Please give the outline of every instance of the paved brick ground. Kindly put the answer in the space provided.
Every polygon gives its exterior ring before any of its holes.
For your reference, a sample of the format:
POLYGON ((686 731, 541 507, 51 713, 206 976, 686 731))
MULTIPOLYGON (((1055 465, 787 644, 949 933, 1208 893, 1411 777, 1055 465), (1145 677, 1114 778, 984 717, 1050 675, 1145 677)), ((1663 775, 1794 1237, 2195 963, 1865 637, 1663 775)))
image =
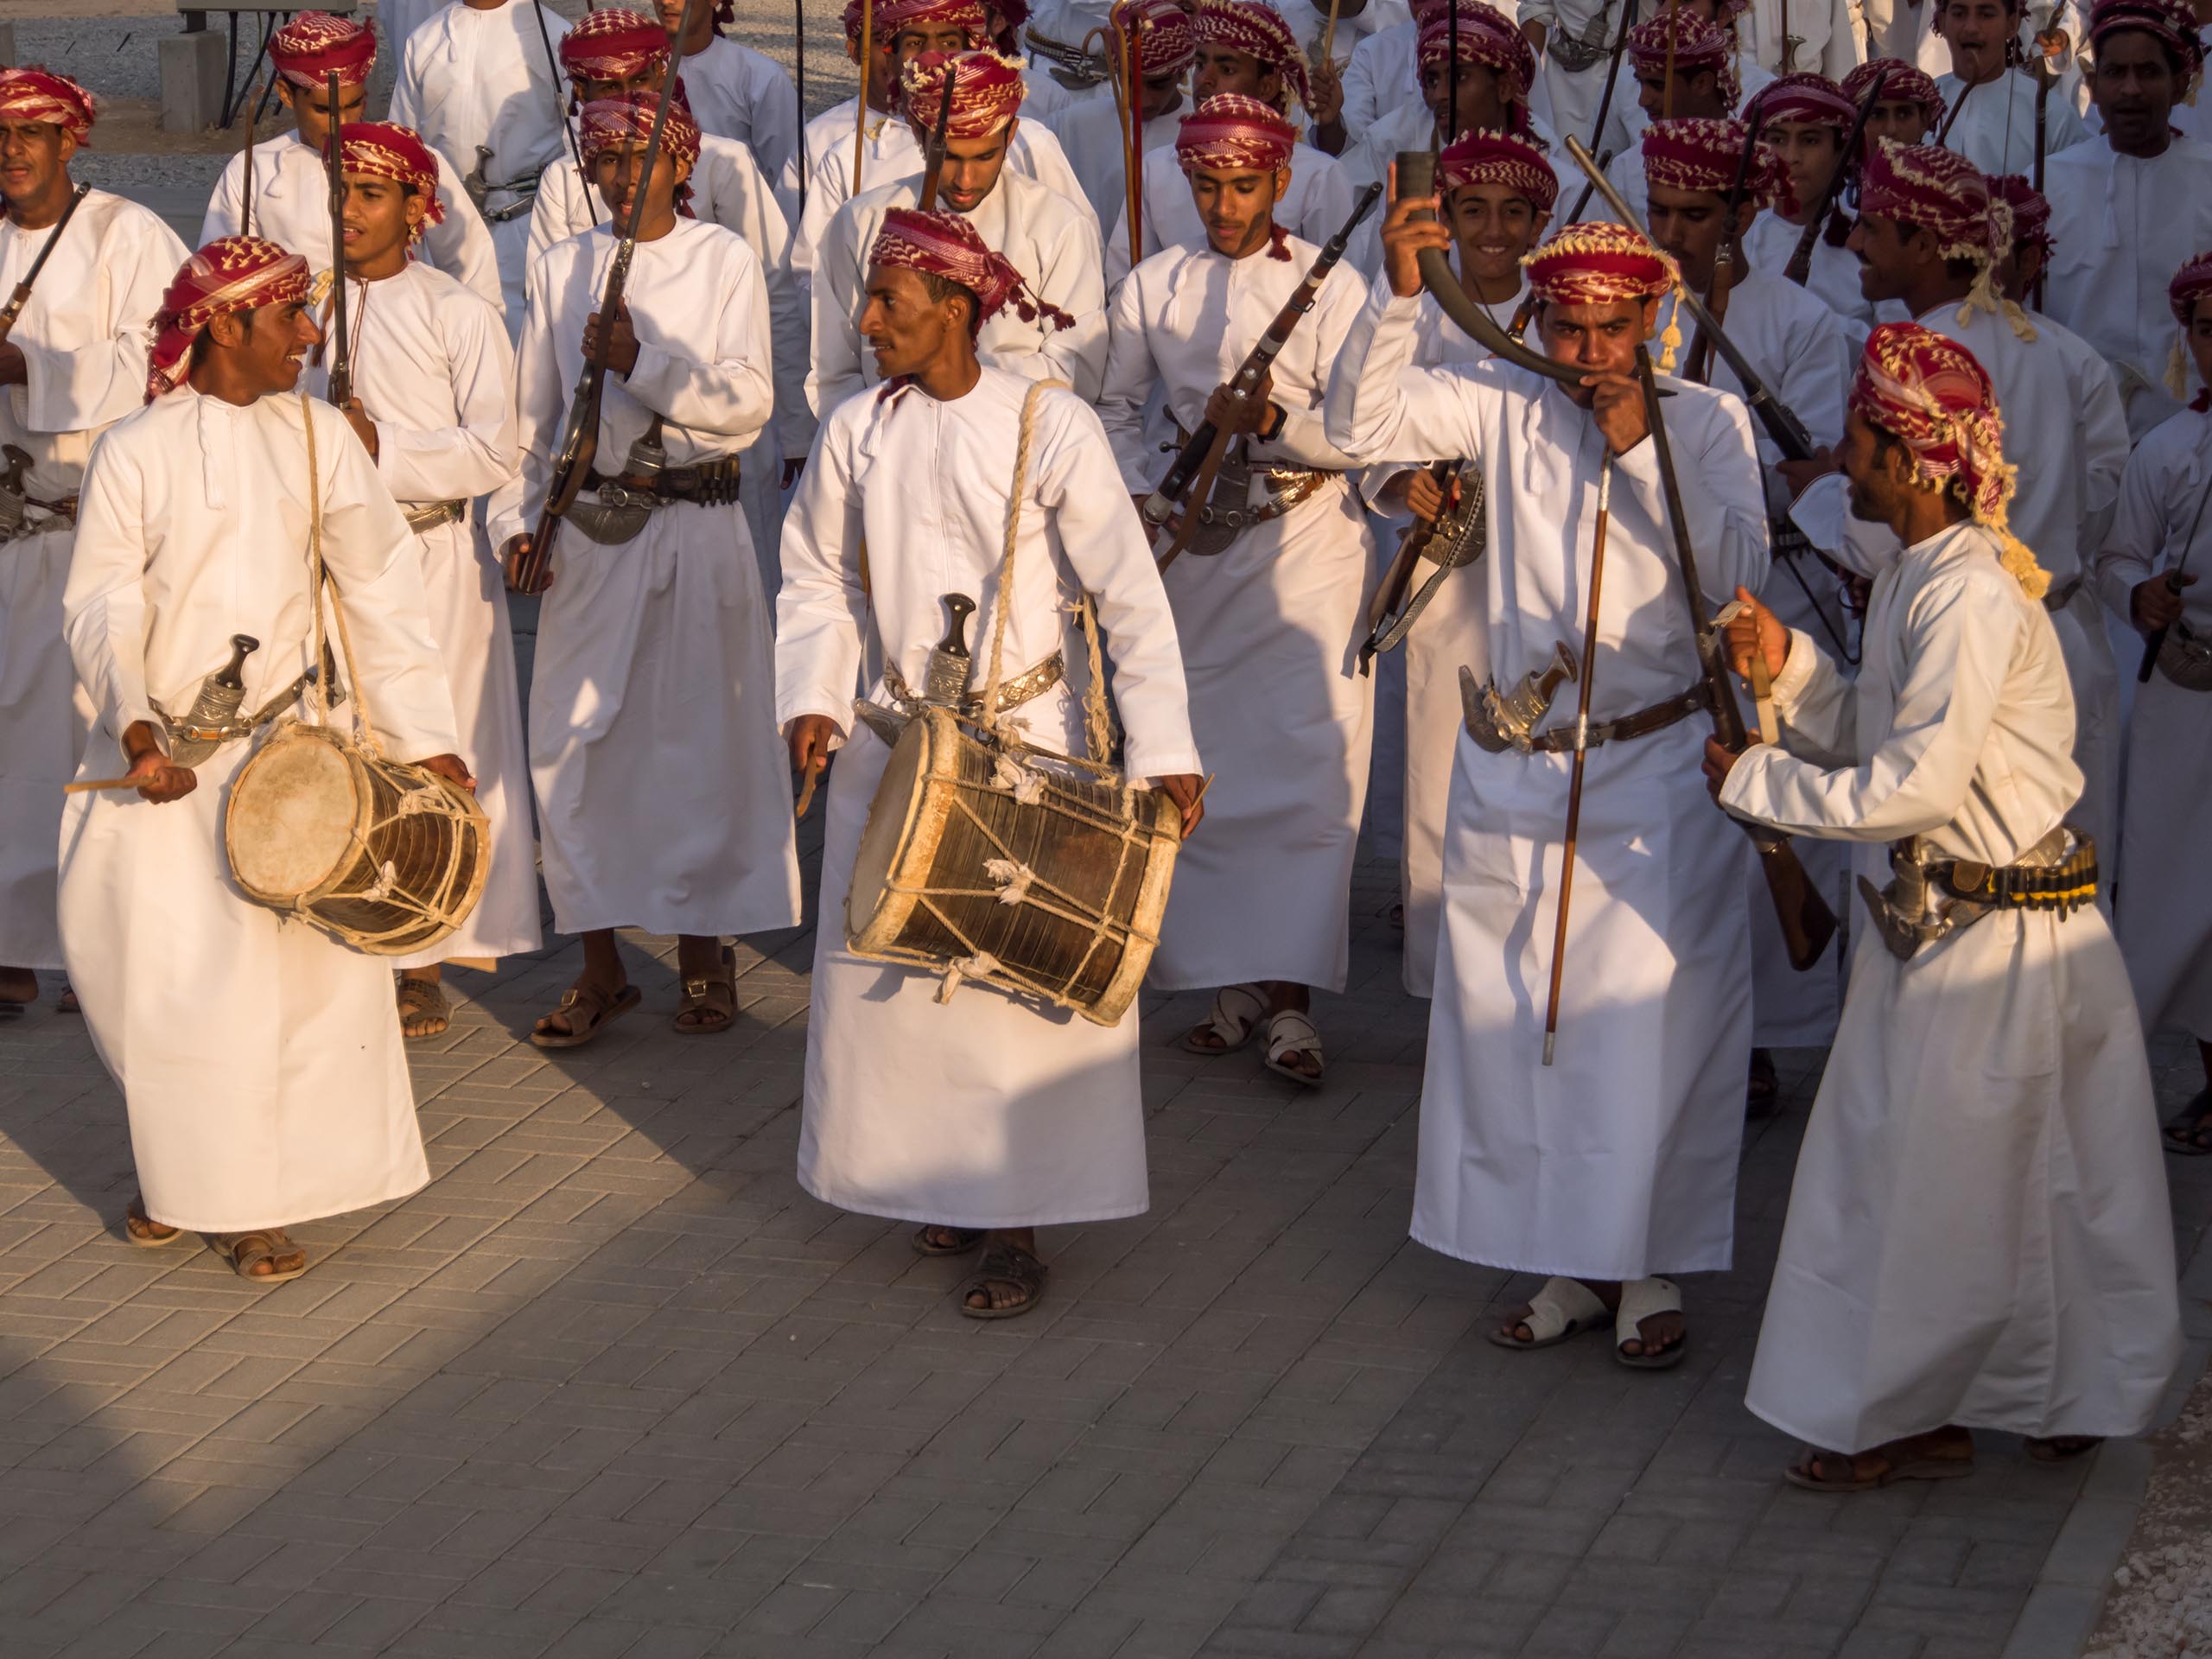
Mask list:
MULTIPOLYGON (((516 1037, 574 969, 567 951, 461 982, 474 1000, 416 1065, 435 1184, 391 1210, 299 1230, 320 1263, 297 1283, 255 1293, 194 1245, 133 1251, 115 1228, 132 1185, 118 1104, 78 1023, 45 1011, 0 1031, 0 1646, 7 1658, 329 1653, 578 1659, 1274 1656, 1525 1655, 1996 1659, 2085 1477, 2030 1465, 1995 1436, 1974 1480, 1836 1501, 1792 1491, 1775 1474, 1790 1448, 1741 1408, 1742 1386, 1809 1084, 1796 1056, 1789 1114, 1748 1141, 1737 1273, 1691 1282, 1694 1350, 1676 1372, 1631 1376, 1596 1340, 1517 1357, 1482 1341, 1484 1324, 1524 1288, 1407 1242, 1422 1017, 1397 990, 1383 871, 1363 872, 1353 992, 1324 1010, 1337 1061, 1325 1091, 1294 1091, 1245 1057, 1202 1063, 1161 1045, 1191 1004, 1146 1011, 1154 1210, 1142 1219, 1047 1234, 1052 1296, 1034 1317, 989 1326, 960 1319, 947 1295, 962 1268, 914 1258, 901 1229, 817 1205, 791 1180, 810 935, 756 941, 743 955, 741 1026, 718 1040, 670 1035, 671 941, 651 943, 646 1009, 571 1057, 543 1057, 516 1037)), ((2212 1212, 2212 1171, 2174 1165, 2182 1244, 2194 1250, 2212 1212)))

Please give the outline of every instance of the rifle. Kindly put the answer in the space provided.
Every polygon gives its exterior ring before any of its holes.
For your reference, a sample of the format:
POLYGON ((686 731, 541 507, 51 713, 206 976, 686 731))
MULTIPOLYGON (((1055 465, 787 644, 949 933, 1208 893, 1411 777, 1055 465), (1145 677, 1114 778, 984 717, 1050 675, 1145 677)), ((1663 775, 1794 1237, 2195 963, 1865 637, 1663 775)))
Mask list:
POLYGON ((925 173, 918 205, 923 212, 938 212, 938 193, 946 157, 957 78, 955 60, 948 55, 943 65, 944 81, 937 125, 925 144, 925 173))
POLYGON ((4 306, 0 306, 0 343, 4 343, 30 297, 33 287, 77 209, 92 188, 90 184, 76 185, 43 245, 4 306))
MULTIPOLYGON (((1637 0, 1624 0, 1623 12, 1611 54, 1608 69, 1589 143, 1593 148, 1601 141, 1605 123, 1617 86, 1618 73, 1637 11, 1637 0)), ((1570 216, 1569 224, 1579 219, 1581 204, 1578 204, 1575 213, 1570 216)))
POLYGON ((1411 524, 1370 607, 1368 636, 1357 655, 1360 674, 1371 675, 1373 657, 1402 645, 1418 616, 1451 572, 1481 557, 1486 538, 1485 484, 1478 471, 1457 505, 1449 499, 1454 482, 1466 477, 1462 461, 1441 460, 1432 463, 1428 474, 1446 498, 1434 519, 1411 524), (1433 557, 1438 568, 1408 600, 1407 596, 1420 561, 1448 530, 1445 549, 1433 557))
MULTIPOLYGON (((556 100, 556 112, 584 188, 583 193, 593 226, 597 225, 596 206, 593 201, 592 181, 584 167, 575 128, 569 118, 563 89, 566 79, 551 40, 542 3, 531 0, 551 75, 551 89, 556 100)), ((800 42, 802 79, 803 83, 803 33, 800 42)), ((804 185, 804 171, 802 168, 802 189, 804 185)))
POLYGON ((1946 148, 1948 137, 1971 92, 1979 83, 1967 83, 1962 85, 1959 99, 1947 112, 1945 118, 1934 139, 1935 147, 1946 148))
POLYGON ((1809 215, 1783 273, 1787 278, 1801 288, 1808 283, 1814 249, 1827 217, 1840 196, 1849 175, 1857 168, 1861 144, 1872 111, 1883 90, 1884 78, 1877 75, 1860 106, 1821 200, 1809 215))
MULTIPOLYGON (((794 0, 796 17, 795 27, 796 92, 803 124, 806 107, 804 44, 806 32, 805 0, 794 0)), ((806 202, 807 168, 803 134, 798 143, 798 205, 802 219, 806 202)))
MULTIPOLYGON (((1233 434, 1203 420, 1181 448, 1166 478, 1145 502, 1141 512, 1147 536, 1155 545, 1179 504, 1185 507, 1182 521, 1158 565, 1163 570, 1181 553, 1197 525, 1197 509, 1204 504, 1233 434)), ((1303 315, 1311 309, 1328 274, 1342 258, 1351 238, 1381 195, 1383 186, 1375 182, 1362 193, 1347 220, 1325 245, 1309 270, 1236 372, 1229 386, 1233 397, 1247 401, 1255 391, 1303 315)))
POLYGON ((327 395, 331 404, 343 410, 352 400, 345 264, 343 211, 346 199, 340 141, 340 82, 337 71, 331 71, 327 79, 329 125, 325 156, 333 251, 331 339, 326 348, 327 395))
MULTIPOLYGON (((1660 471, 1678 567, 1683 579, 1715 737, 1732 752, 1740 753, 1748 746, 1745 727, 1697 570, 1658 391, 1648 350, 1639 344, 1636 359, 1656 459, 1660 471)), ((1791 966, 1801 972, 1812 967, 1836 932, 1836 918, 1817 889, 1810 883, 1787 836, 1768 828, 1737 819, 1758 853, 1759 865, 1775 906, 1791 966)))
MULTIPOLYGON (((2050 70, 2049 56, 2039 53, 2033 73, 2037 84, 2034 142, 2031 185, 2039 196, 2044 189, 2048 118, 2047 104, 2056 78, 2050 70)), ((2044 304, 2045 272, 2041 262, 2027 297, 2032 308, 2040 311, 2044 304)))
MULTIPOLYGON (((1758 119, 1758 95, 1755 95, 1745 111, 1746 138, 1732 186, 1725 200, 1724 226, 1707 304, 1716 320, 1725 320, 1736 263, 1743 258, 1740 232, 1741 207, 1750 171, 1759 149, 1760 137, 1758 119)), ((1700 323, 1692 343, 1683 377, 1699 384, 1709 384, 1713 339, 1700 323)))
MULTIPOLYGON (((571 396, 568 416, 554 456, 543 507, 527 551, 518 557, 508 584, 516 593, 534 594, 543 590, 559 524, 586 484, 595 454, 614 321, 620 313, 638 241, 638 226, 664 143, 665 127, 690 29, 701 0, 685 0, 678 28, 671 42, 671 56, 627 214, 622 219, 598 313, 601 321, 596 350, 588 354, 571 396)), ((865 87, 861 123, 865 127, 865 87)))

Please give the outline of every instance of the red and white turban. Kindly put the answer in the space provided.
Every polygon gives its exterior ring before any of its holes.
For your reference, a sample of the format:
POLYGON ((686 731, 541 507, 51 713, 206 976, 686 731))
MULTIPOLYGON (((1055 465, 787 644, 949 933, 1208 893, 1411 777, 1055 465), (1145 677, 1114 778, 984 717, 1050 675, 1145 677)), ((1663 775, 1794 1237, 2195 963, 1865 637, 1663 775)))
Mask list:
POLYGON ((1199 170, 1217 172, 1275 171, 1289 165, 1296 136, 1287 119, 1270 105, 1244 94, 1222 93, 1209 99, 1180 120, 1175 146, 1179 162, 1186 175, 1199 170))
POLYGON ((1733 189, 1740 169, 1744 178, 1743 206, 1754 212, 1772 203, 1786 188, 1786 174, 1775 153, 1764 144, 1757 145, 1747 171, 1744 169, 1744 154, 1751 132, 1745 122, 1731 118, 1686 118, 1653 122, 1646 128, 1640 144, 1647 183, 1678 190, 1726 194, 1733 189))
MULTIPOLYGON (((641 91, 590 101, 582 106, 579 131, 583 165, 591 168, 603 152, 616 148, 643 147, 648 141, 660 102, 658 94, 641 91)), ((663 149, 673 162, 688 168, 696 163, 701 149, 700 130, 678 89, 672 99, 663 137, 663 149)))
MULTIPOLYGON (((1673 258, 1634 229, 1608 221, 1585 221, 1566 226, 1522 258, 1534 298, 1541 303, 1574 306, 1659 299, 1680 288, 1680 270, 1673 258)), ((1670 319, 1662 341, 1661 371, 1670 371, 1681 343, 1679 326, 1670 319)))
POLYGON ((86 146, 98 107, 92 93, 71 79, 36 67, 0 68, 0 120, 52 124, 66 130, 79 147, 86 146))
POLYGON ((1952 494, 1967 506, 1974 522, 1992 530, 2003 545, 2002 563, 2031 599, 2041 600, 2050 586, 2049 575, 2008 530, 2007 505, 2016 488, 2016 470, 2002 455, 2003 423, 1993 385, 1980 364, 1964 346, 1915 323, 1888 323, 1872 330, 1847 402, 1852 411, 1905 445, 1919 478, 1952 494))
POLYGON ((1440 188, 1447 194, 1476 183, 1502 186, 1529 200, 1538 212, 1549 213, 1556 204, 1558 177, 1543 155, 1528 138, 1516 134, 1478 131, 1465 134, 1440 151, 1436 172, 1440 188))
POLYGON ((277 73, 289 83, 302 88, 324 88, 334 70, 343 86, 365 84, 377 56, 373 28, 325 13, 306 10, 287 22, 269 38, 269 56, 277 73))
POLYGON ((1762 122, 1830 126, 1847 136, 1857 123, 1857 107, 1836 83, 1817 73, 1802 73, 1778 77, 1756 94, 1762 122))
POLYGON ((658 17, 621 7, 604 7, 588 12, 573 25, 559 43, 558 51, 563 68, 572 79, 622 80, 667 68, 671 57, 671 39, 658 17))
POLYGON ((1194 28, 1197 41, 1255 58, 1263 67, 1275 70, 1299 106, 1310 105, 1311 97, 1307 62, 1290 25, 1274 8, 1259 0, 1198 0, 1194 28))
POLYGON ((1993 200, 2004 203, 2012 211, 2011 243, 2013 249, 2024 245, 2034 245, 2047 260, 2055 247, 2050 229, 2051 208, 2044 195, 2036 191, 2029 179, 2020 175, 1987 175, 1985 180, 1993 200))
MULTIPOLYGON (((1972 162, 1950 149, 1931 145, 1905 145, 1885 137, 1866 157, 1859 181, 1860 215, 1901 221, 1931 232, 1944 257, 1968 261, 1978 267, 1974 286, 1959 317, 1962 322, 1974 307, 1997 313, 2000 308, 1993 277, 1993 265, 2012 251, 2013 216, 2008 204, 1993 198, 1987 180, 1972 162)), ((2017 307, 2007 304, 2005 314, 2022 340, 2033 340, 2035 332, 2017 307)))
POLYGON ((968 290, 977 301, 971 321, 971 334, 1011 302, 1025 322, 1042 317, 1055 329, 1072 327, 1073 318, 1030 292, 1020 270, 1003 255, 990 250, 968 218, 958 213, 888 208, 869 254, 870 264, 902 267, 948 281, 968 290))
POLYGON ((1125 41, 1132 27, 1136 29, 1139 73, 1142 79, 1155 79, 1183 71, 1196 55, 1197 36, 1192 18, 1176 0, 1116 0, 1109 16, 1116 34, 1125 41))
POLYGON ((2205 54, 2198 25, 2189 0, 2101 0, 2092 8, 2088 32, 2093 52, 2111 35, 2134 29, 2151 34, 2182 61, 2185 78, 2192 80, 2204 70, 2205 54))
POLYGON ((901 79, 906 118, 923 136, 933 131, 942 111, 948 69, 953 77, 952 105, 948 137, 964 143, 982 139, 999 132, 1016 116, 1026 90, 1023 61, 985 48, 953 56, 934 52, 922 53, 905 67, 901 79))
POLYGON ((233 236, 217 239, 192 254, 173 279, 150 325, 155 337, 150 351, 147 403, 184 383, 192 345, 208 323, 217 317, 308 299, 313 288, 306 258, 259 238, 233 236))
POLYGON ((903 29, 929 27, 957 27, 963 31, 970 47, 982 47, 991 36, 991 22, 982 0, 876 0, 874 29, 874 41, 886 49, 903 29))
POLYGON ((1920 106, 1930 124, 1940 120, 1947 107, 1942 93, 1933 79, 1916 66, 1895 58, 1878 58, 1859 65, 1847 74, 1841 83, 1841 91, 1855 110, 1866 99, 1878 74, 1884 79, 1880 102, 1913 102, 1920 106))
MULTIPOLYGON (((2183 264, 2171 281, 2168 291, 2169 307, 2182 332, 2173 345, 2165 378, 2169 388, 2177 397, 2186 397, 2190 361, 2186 341, 2193 327, 2196 308, 2201 301, 2212 297, 2212 251, 2198 254, 2183 264)), ((2200 413, 2212 409, 2212 386, 2200 390, 2190 406, 2200 413)))
POLYGON ((1684 6, 1670 5, 1630 31, 1627 50, 1638 73, 1666 74, 1670 58, 1676 73, 1690 73, 1705 68, 1714 71, 1724 106, 1733 111, 1740 97, 1740 82, 1736 65, 1737 42, 1733 29, 1706 21, 1684 6))
POLYGON ((344 174, 387 179, 413 188, 424 202, 427 210, 415 234, 421 234, 421 226, 443 222, 444 210, 437 194, 439 174, 436 156, 413 130, 391 123, 347 123, 339 129, 341 170, 344 174))
POLYGON ((1433 17, 1421 28, 1417 37, 1416 66, 1422 70, 1445 62, 1447 54, 1455 60, 1489 67, 1507 83, 1510 97, 1516 102, 1525 100, 1535 77, 1535 63, 1533 49, 1516 27, 1498 10, 1479 0, 1465 0, 1459 7, 1456 39, 1448 11, 1433 17))

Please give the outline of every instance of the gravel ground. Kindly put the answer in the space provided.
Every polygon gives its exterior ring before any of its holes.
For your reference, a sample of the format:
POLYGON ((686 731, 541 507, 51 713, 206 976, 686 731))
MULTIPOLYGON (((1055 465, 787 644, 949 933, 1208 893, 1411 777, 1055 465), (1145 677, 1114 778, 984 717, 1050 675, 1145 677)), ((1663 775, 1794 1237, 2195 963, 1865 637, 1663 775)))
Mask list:
POLYGON ((2199 1382, 2177 1423, 2152 1439, 2156 1458, 2145 1503, 2086 1659, 2212 1659, 2212 1373, 2199 1382))

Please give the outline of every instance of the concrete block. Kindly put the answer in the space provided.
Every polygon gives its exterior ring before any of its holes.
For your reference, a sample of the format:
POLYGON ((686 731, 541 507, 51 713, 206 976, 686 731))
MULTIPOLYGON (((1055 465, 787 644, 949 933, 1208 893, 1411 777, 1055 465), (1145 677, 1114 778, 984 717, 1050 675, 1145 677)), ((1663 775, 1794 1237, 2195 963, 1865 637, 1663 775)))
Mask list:
POLYGON ((195 133, 213 127, 219 118, 227 36, 210 29, 163 37, 158 44, 162 130, 178 133, 195 133))
POLYGON ((16 55, 14 23, 8 22, 0 22, 0 66, 15 67, 16 60, 16 55))

